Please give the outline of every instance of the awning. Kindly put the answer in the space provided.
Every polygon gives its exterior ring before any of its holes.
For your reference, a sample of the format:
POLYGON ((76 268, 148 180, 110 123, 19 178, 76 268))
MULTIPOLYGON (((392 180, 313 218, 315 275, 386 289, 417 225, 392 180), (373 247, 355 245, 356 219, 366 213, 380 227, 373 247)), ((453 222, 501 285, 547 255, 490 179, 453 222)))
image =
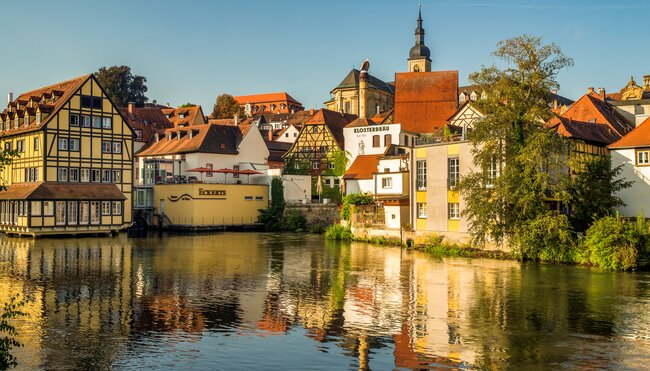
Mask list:
POLYGON ((20 183, 11 185, 5 190, 0 192, 0 200, 125 200, 126 197, 115 184, 109 183, 88 183, 66 182, 36 182, 32 183, 20 183))

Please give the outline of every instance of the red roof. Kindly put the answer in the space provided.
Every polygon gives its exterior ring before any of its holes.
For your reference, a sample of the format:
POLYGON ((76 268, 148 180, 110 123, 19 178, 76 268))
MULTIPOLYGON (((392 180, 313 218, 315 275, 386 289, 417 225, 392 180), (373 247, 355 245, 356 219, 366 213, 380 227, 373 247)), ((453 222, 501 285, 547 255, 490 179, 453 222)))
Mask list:
POLYGON ((325 109, 320 109, 305 121, 304 126, 315 125, 326 125, 342 150, 344 148, 344 141, 343 128, 358 117, 352 114, 342 113, 325 109))
POLYGON ((645 120, 645 121, 622 138, 616 142, 609 146, 609 148, 627 148, 646 147, 650 147, 650 117, 645 120))
POLYGON ((373 179, 373 173, 377 171, 379 160, 383 155, 358 155, 344 175, 343 179, 347 180, 352 179, 373 179))
POLYGON ((430 133, 447 124, 447 119, 457 111, 458 83, 458 71, 440 71, 438 72, 424 72, 396 73, 395 86, 394 123, 400 123, 403 130, 419 133, 430 133))
POLYGON ((620 135, 623 136, 633 128, 616 110, 612 105, 604 101, 598 96, 594 94, 585 94, 570 107, 562 116, 573 121, 577 121, 607 125, 620 135))
POLYGON ((173 125, 167 118, 160 108, 156 107, 132 107, 130 112, 128 107, 118 107, 118 109, 125 118, 127 123, 132 129, 142 131, 141 139, 136 139, 136 141, 147 142, 151 140, 156 132, 161 132, 166 129, 174 127, 173 125))
POLYGON ((622 137, 608 125, 595 123, 576 121, 559 116, 553 118, 549 121, 548 126, 556 130, 556 132, 568 138, 572 138, 603 145, 611 144, 622 137))

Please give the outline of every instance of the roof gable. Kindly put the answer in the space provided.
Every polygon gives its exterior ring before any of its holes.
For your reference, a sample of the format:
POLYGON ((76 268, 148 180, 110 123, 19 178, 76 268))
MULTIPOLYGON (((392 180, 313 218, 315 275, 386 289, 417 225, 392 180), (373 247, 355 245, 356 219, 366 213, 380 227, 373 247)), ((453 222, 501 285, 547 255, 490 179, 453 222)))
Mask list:
POLYGON ((616 110, 612 105, 591 94, 585 94, 572 105, 569 108, 562 116, 573 121, 577 121, 607 125, 621 136, 623 136, 633 128, 616 110))
MULTIPOLYGON (((355 89, 359 89, 359 77, 360 71, 356 69, 352 69, 340 83, 331 92, 338 90, 355 89)), ((393 86, 372 75, 368 73, 368 88, 383 91, 392 95, 394 94, 393 86)))

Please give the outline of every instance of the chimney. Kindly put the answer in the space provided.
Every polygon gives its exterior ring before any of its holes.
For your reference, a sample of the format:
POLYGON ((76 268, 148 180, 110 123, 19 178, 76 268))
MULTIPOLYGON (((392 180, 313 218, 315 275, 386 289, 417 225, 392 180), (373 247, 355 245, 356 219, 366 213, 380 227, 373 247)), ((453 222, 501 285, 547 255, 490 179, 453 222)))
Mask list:
POLYGON ((133 114, 134 108, 134 102, 128 102, 128 112, 131 114, 133 114))
POLYGON ((8 98, 8 103, 9 103, 13 102, 14 98, 13 100, 13 92, 9 92, 7 96, 8 98))
POLYGON ((314 110, 312 107, 309 112, 310 115, 314 115, 314 110))
POLYGON ((587 90, 587 94, 591 94, 595 92, 593 87, 589 87, 587 90))
POLYGON ((268 141, 271 142, 273 141, 273 131, 271 127, 270 127, 267 132, 268 134, 268 141))
POLYGON ((553 99, 553 110, 557 110, 558 108, 558 101, 557 99, 553 99))
POLYGON ((643 82, 644 88, 650 89, 650 75, 647 75, 643 76, 643 82))
POLYGON ((601 87, 602 88, 598 88, 598 91, 599 95, 604 102, 606 99, 606 93, 605 89, 601 87))

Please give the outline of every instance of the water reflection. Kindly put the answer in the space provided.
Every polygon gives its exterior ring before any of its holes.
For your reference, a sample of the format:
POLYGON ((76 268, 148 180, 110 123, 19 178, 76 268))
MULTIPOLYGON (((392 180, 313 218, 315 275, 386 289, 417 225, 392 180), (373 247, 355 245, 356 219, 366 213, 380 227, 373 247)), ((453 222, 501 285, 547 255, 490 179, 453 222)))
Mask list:
POLYGON ((16 291, 33 299, 28 306, 29 319, 19 321, 20 338, 27 346, 17 351, 21 368, 73 369, 146 368, 248 369, 415 369, 476 368, 484 369, 525 368, 643 368, 650 360, 649 273, 614 274, 581 268, 485 260, 435 259, 423 254, 362 244, 345 245, 324 241, 316 235, 226 234, 138 239, 117 238, 62 240, 0 239, 0 302, 16 291))

